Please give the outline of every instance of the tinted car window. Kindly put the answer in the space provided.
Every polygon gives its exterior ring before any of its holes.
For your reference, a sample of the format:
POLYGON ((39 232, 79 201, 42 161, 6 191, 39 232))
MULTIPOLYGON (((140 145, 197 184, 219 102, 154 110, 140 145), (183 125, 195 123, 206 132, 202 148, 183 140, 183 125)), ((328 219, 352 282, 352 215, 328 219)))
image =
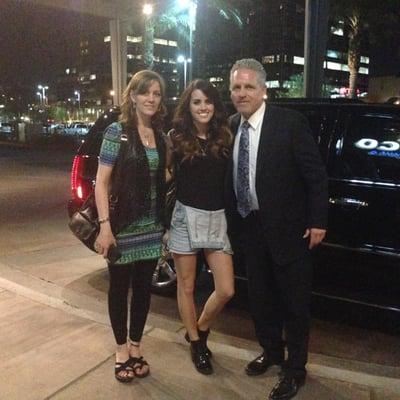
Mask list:
POLYGON ((346 134, 336 142, 336 153, 339 157, 336 158, 334 170, 335 176, 344 178, 394 182, 400 181, 400 119, 387 116, 367 114, 353 119, 350 123, 346 134))
POLYGON ((319 146, 319 149, 323 160, 326 161, 328 156, 329 142, 335 119, 335 116, 337 112, 334 108, 328 107, 317 107, 308 105, 292 104, 281 104, 277 103, 277 105, 287 108, 291 108, 303 114, 307 119, 313 136, 316 142, 319 146))

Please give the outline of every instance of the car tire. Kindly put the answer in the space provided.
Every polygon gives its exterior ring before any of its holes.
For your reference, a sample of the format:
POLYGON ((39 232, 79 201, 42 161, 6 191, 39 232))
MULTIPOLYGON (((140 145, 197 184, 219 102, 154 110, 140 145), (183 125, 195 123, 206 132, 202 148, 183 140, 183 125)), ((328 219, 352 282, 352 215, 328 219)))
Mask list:
POLYGON ((169 253, 162 255, 158 260, 156 268, 153 274, 152 283, 152 292, 158 294, 164 295, 168 295, 176 292, 177 280, 174 262, 172 258, 169 253))
MULTIPOLYGON (((156 294, 166 295, 170 295, 176 293, 177 285, 177 279, 175 267, 171 254, 164 250, 162 256, 158 260, 156 268, 153 274, 152 283, 152 292, 156 294)), ((197 258, 196 279, 198 278, 202 271, 209 271, 202 254, 199 254, 197 258)))

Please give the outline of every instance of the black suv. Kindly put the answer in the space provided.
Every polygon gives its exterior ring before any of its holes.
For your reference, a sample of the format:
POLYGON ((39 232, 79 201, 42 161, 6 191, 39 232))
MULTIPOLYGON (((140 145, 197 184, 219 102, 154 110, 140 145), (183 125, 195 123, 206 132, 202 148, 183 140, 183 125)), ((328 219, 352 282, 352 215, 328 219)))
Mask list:
MULTIPOLYGON (((338 253, 343 252, 372 254, 378 260, 390 260, 397 265, 400 260, 400 107, 386 104, 365 104, 357 101, 288 99, 273 102, 280 106, 294 109, 304 114, 308 119, 315 139, 318 144, 329 175, 329 222, 327 236, 319 253, 325 249, 338 253)), ((79 148, 73 162, 71 179, 72 197, 68 205, 69 215, 78 208, 92 189, 97 167, 97 160, 104 129, 118 118, 118 109, 114 108, 98 119, 79 148)), ((174 283, 173 265, 166 256, 159 263, 153 284, 159 289, 170 288, 174 283)), ((243 259, 240 249, 235 248, 235 271, 239 278, 245 276, 243 259)), ((395 304, 400 309, 400 304, 395 304)))

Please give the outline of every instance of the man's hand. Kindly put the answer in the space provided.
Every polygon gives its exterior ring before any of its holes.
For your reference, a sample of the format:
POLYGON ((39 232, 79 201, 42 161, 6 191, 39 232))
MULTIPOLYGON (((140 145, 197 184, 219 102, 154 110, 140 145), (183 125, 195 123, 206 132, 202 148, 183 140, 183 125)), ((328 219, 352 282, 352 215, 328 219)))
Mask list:
POLYGON ((308 248, 311 249, 315 247, 321 243, 324 238, 326 234, 326 230, 322 229, 314 228, 309 228, 311 229, 306 229, 305 233, 302 238, 306 238, 310 237, 309 245, 308 248))

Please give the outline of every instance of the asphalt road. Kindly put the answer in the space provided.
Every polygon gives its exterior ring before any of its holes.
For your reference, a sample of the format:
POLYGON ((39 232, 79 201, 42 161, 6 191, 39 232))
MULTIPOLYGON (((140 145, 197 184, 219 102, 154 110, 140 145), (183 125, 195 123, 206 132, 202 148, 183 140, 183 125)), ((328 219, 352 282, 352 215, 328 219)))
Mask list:
MULTIPOLYGON (((67 228, 67 220, 66 204, 69 197, 69 176, 73 152, 67 149, 35 149, 4 146, 0 144, 0 262, 15 257, 28 256, 33 249, 57 249, 65 256, 65 249, 76 247, 76 241, 67 228)), ((400 337, 399 332, 400 318, 376 308, 354 305, 341 301, 313 296, 313 318, 310 342, 310 350, 315 353, 387 365, 400 366, 400 337)), ((245 287, 239 285, 235 299, 225 310, 214 326, 215 331, 248 339, 255 339, 253 328, 247 305, 245 287)), ((88 281, 91 288, 80 286, 79 282, 70 283, 69 287, 100 298, 105 298, 108 284, 106 269, 93 273, 88 281)), ((152 312, 171 320, 179 320, 175 297, 153 295, 152 312)), ((200 306, 212 288, 210 275, 206 273, 198 280, 197 302, 200 306)), ((340 280, 356 282, 360 275, 341 276, 340 280)), ((325 272, 318 275, 318 288, 323 288, 325 272)), ((347 285, 347 291, 351 290, 351 286, 347 285)))

